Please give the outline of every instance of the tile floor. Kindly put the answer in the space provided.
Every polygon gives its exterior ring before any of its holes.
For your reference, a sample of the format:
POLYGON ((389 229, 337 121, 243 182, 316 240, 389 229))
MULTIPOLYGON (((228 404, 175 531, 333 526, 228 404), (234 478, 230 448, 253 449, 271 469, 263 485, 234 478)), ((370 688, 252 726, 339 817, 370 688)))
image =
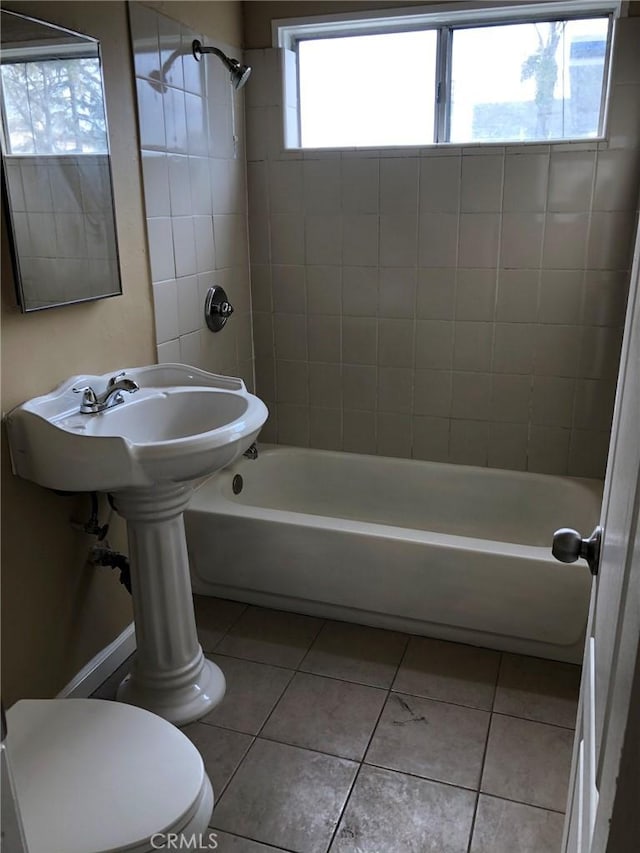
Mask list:
MULTIPOLYGON (((560 848, 579 684, 579 667, 220 600, 196 597, 196 613, 202 649, 222 668, 227 679, 227 694, 219 707, 184 730, 202 753, 217 800, 210 826, 217 832, 219 853, 457 853, 558 853, 560 848)), ((98 694, 108 696, 121 676, 114 675, 98 694)))

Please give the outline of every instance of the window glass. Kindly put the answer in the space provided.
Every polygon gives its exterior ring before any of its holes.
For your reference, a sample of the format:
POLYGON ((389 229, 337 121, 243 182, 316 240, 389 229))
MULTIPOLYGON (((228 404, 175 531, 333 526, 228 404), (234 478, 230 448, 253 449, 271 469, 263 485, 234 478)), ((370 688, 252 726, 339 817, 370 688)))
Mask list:
POLYGON ((302 147, 339 147, 412 145, 429 144, 434 141, 434 124, 437 32, 432 29, 416 32, 396 33, 300 41, 298 50, 300 122, 301 143, 302 147))
POLYGON ((1 66, 7 138, 5 142, 8 154, 26 154, 43 155, 62 154, 107 153, 108 149, 99 58, 95 57, 71 58, 5 63, 1 66))
POLYGON ((529 23, 453 30, 450 111, 450 142, 515 141, 593 137, 599 134, 602 92, 609 18, 529 23))

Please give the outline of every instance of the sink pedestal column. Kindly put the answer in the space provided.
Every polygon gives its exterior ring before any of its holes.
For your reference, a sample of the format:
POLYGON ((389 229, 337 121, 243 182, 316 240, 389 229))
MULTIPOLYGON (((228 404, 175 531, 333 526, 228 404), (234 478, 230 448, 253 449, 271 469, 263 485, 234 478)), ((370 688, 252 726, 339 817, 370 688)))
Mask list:
POLYGON ((225 677, 217 665, 205 658, 197 638, 183 516, 193 489, 187 484, 168 484, 147 488, 122 491, 115 494, 115 508, 127 520, 133 603, 137 649, 132 670, 120 685, 117 696, 119 700, 147 709, 177 725, 183 725, 200 718, 220 702, 225 694, 225 677))

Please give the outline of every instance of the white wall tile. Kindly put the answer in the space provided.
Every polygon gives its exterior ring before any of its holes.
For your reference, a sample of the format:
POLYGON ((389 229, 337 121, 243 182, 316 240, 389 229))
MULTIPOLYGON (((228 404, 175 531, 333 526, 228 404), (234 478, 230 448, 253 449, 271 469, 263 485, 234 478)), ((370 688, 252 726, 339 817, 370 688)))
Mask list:
POLYGON ((455 311, 456 283, 456 271, 452 268, 429 268, 418 270, 417 309, 417 317, 429 319, 453 319, 455 311))
POLYGON ((461 213, 460 218, 460 232, 459 263, 460 267, 495 267, 497 262, 500 225, 500 216, 492 213, 461 213))
POLYGON ((158 363, 180 363, 180 344, 178 339, 174 339, 157 345, 157 359, 158 363))
POLYGON ((580 316, 581 308, 583 274, 581 270, 542 270, 540 286, 540 301, 538 315, 539 322, 553 324, 576 324, 580 316))
POLYGON ((526 470, 527 461, 528 428, 525 424, 505 423, 489 423, 488 466, 513 470, 526 470))
POLYGON ((342 310, 342 268, 334 266, 318 265, 311 265, 306 268, 307 301, 309 313, 314 314, 340 315, 342 310))
POLYGON ((336 214, 340 212, 341 205, 340 164, 339 160, 319 160, 317 161, 308 161, 301 164, 303 168, 304 206, 305 211, 309 213, 325 213, 336 214))
POLYGON ((172 231, 176 273, 176 277, 188 276, 206 270, 198 268, 194 230, 194 219, 190 216, 183 217, 172 217, 171 223, 172 231))
POLYGON ((166 138, 167 149, 172 152, 187 154, 188 150, 186 118, 185 92, 181 90, 169 88, 163 95, 166 138))
MULTIPOLYGON (((314 214, 305 217, 305 259, 307 264, 340 264, 342 259, 342 221, 340 216, 324 214, 314 214)), ((273 232, 272 234, 272 248, 273 246, 273 232)))
POLYGON ((400 268, 390 267, 380 269, 379 282, 378 308, 380 317, 399 318, 411 318, 415 316, 416 308, 416 296, 417 270, 413 268, 400 268))
POLYGON ((595 152, 589 151, 552 153, 550 163, 548 209, 555 212, 564 212, 585 211, 589 209, 591 200, 595 162, 595 152))
POLYGON ((280 313, 287 313, 302 314, 306 313, 306 306, 305 266, 300 265, 296 266, 272 265, 272 279, 273 311, 280 313))
POLYGON ((142 150, 142 157, 143 179, 146 211, 147 217, 169 216, 171 212, 170 203, 169 180, 168 160, 165 152, 147 151, 142 150))
POLYGON ((173 237, 170 217, 147 219, 147 225, 152 282, 162 281, 174 278, 176 274, 173 245, 173 237))
POLYGON ((419 240, 418 263, 420 267, 435 267, 439 268, 454 267, 456 263, 458 246, 458 215, 446 213, 421 213, 419 221, 419 240))
POLYGON ((216 268, 216 256, 214 240, 212 216, 196 216, 192 218, 195 249, 196 272, 201 273, 207 272, 216 268))
POLYGON ((170 200, 172 216, 190 216, 192 211, 191 187, 189 169, 189 158, 184 155, 171 154, 167 158, 170 200))
POLYGON ((414 363, 414 321, 401 319, 379 319, 378 324, 378 364, 382 366, 399 367, 411 367, 414 363))
POLYGON ((500 212, 502 205, 503 185, 503 156, 491 155, 487 156, 466 156, 462 158, 461 197, 461 211, 466 212, 500 212))
POLYGON ((424 368, 442 370, 451 370, 453 361, 454 325, 452 321, 432 320, 418 320, 416 324, 415 363, 416 368, 424 368))
POLYGON ((452 397, 451 414, 452 418, 487 421, 491 413, 491 377, 489 373, 454 371, 452 377, 452 397))
POLYGON ((346 160, 341 161, 341 178, 342 210, 346 213, 377 213, 379 209, 379 177, 380 161, 376 159, 354 159, 346 160))
POLYGON ((434 417, 414 417, 413 422, 413 441, 412 454, 413 458, 438 462, 447 462, 449 458, 450 421, 446 418, 434 417))
POLYGON ((153 285, 156 337, 157 345, 177 338, 179 334, 177 284, 174 278, 173 280, 163 281, 153 285))
POLYGON ((342 314, 348 316, 373 317, 377 316, 378 310, 378 284, 379 272, 377 267, 359 267, 343 266, 342 271, 342 314))
POLYGON ((197 330, 203 326, 204 322, 204 306, 201 302, 198 285, 198 281, 196 276, 190 276, 177 279, 178 317, 178 331, 181 336, 197 330))
POLYGON ((193 366, 197 366, 201 363, 202 357, 202 331, 195 331, 185 335, 181 335, 179 339, 180 353, 180 361, 184 364, 193 366))
POLYGON ((268 163, 269 211, 272 215, 281 213, 298 214, 303 211, 303 163, 298 161, 277 161, 268 163))
POLYGON ((544 228, 544 214, 529 212, 504 213, 502 220, 501 251, 501 264, 503 268, 520 269, 529 269, 538 267, 540 263, 544 228))
POLYGON ((420 161, 416 158, 401 158, 397 159, 380 159, 380 214, 405 215, 416 216, 418 207, 418 189, 419 167, 420 161))
POLYGON ((346 409, 343 413, 343 449, 348 452, 375 454, 376 450, 376 417, 373 412, 365 411, 351 411, 346 409))
POLYGON ((536 375, 543 375, 561 377, 575 377, 577 373, 580 354, 581 330, 579 326, 565 325, 539 325, 536 330, 535 371, 536 375))
POLYGON ((604 269, 621 270, 630 268, 635 226, 633 218, 622 212, 594 212, 591 216, 587 260, 588 266, 592 269, 604 269))
POLYGON ((496 290, 496 271, 492 269, 460 269, 457 273, 455 304, 455 316, 457 320, 470 321, 488 321, 493 319, 495 310, 496 290))
POLYGON ((543 267, 550 269, 570 269, 581 268, 585 262, 585 252, 589 215, 585 213, 548 213, 546 219, 543 252, 543 267))
POLYGON ((486 466, 488 454, 488 423, 482 421, 453 419, 450 423, 450 438, 449 455, 450 461, 460 464, 465 464, 486 466))
POLYGON ((139 3, 133 2, 128 4, 130 26, 135 72, 136 76, 149 77, 152 72, 158 72, 160 67, 158 35, 158 16, 151 10, 139 3))
POLYGON ((533 368, 535 345, 535 335, 537 327, 533 324, 517 323, 496 323, 494 335, 493 371, 497 373, 530 374, 533 368))
POLYGON ((163 95, 146 80, 138 78, 136 84, 140 142, 142 149, 166 149, 167 145, 165 129, 163 95))
POLYGON ((377 266, 379 257, 379 216, 370 214, 345 214, 343 218, 343 234, 342 263, 349 266, 377 266))
POLYGON ((184 89, 184 81, 182 57, 180 54, 182 49, 181 28, 179 23, 162 15, 157 16, 158 24, 158 34, 160 53, 160 60, 162 71, 162 82, 169 86, 184 89))
POLYGON ((191 156, 187 158, 188 162, 188 171, 191 200, 191 215, 206 215, 211 216, 213 211, 212 202, 212 191, 209 164, 209 160, 204 157, 195 157, 191 156))
POLYGON ((527 154, 519 153, 506 156, 505 163, 504 207, 504 212, 544 211, 546 206, 549 159, 548 155, 540 154, 527 154))
POLYGON ((419 203, 421 213, 441 212, 446 213, 457 213, 460 205, 460 189, 461 157, 457 156, 441 157, 428 157, 421 158, 420 166, 419 203))
POLYGON ((379 412, 376 419, 377 441, 377 454, 385 456, 393 456, 403 458, 409 458, 411 454, 412 437, 411 418, 407 415, 385 412, 379 412))
POLYGON ((572 426, 575 392, 575 379, 568 377, 546 376, 535 376, 533 380, 531 420, 533 424, 567 427, 572 426))
POLYGON ((528 452, 528 470, 539 473, 567 474, 570 430, 558 427, 544 426, 532 426, 530 430, 530 436, 528 452))
POLYGON ((380 266, 396 267, 405 266, 417 266, 417 224, 414 216, 403 215, 380 215, 380 266))
POLYGON ((454 370, 475 371, 489 371, 491 366, 493 339, 493 324, 482 322, 463 322, 457 321, 455 327, 455 338, 454 343, 453 366, 454 370))

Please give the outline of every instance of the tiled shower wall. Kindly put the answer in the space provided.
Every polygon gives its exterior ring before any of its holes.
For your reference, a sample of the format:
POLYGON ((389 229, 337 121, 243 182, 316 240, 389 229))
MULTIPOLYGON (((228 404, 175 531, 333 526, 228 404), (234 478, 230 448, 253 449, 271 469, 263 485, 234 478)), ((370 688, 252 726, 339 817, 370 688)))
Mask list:
POLYGON ((135 68, 144 189, 155 314, 158 362, 182 362, 215 372, 242 377, 249 388, 253 389, 253 358, 247 233, 246 162, 244 143, 244 93, 233 90, 227 70, 215 55, 197 62, 191 52, 192 39, 214 44, 232 57, 239 58, 238 50, 217 40, 214 34, 200 34, 138 3, 128 3, 135 68), (222 285, 236 311, 221 331, 213 335, 206 327, 203 310, 206 292, 212 284, 222 285))
POLYGON ((281 50, 251 50, 244 55, 255 71, 247 90, 247 141, 252 290, 257 391, 272 411, 262 438, 296 445, 583 476, 602 476, 606 458, 638 197, 640 108, 640 19, 622 19, 619 26, 607 143, 366 150, 283 151, 281 50))

